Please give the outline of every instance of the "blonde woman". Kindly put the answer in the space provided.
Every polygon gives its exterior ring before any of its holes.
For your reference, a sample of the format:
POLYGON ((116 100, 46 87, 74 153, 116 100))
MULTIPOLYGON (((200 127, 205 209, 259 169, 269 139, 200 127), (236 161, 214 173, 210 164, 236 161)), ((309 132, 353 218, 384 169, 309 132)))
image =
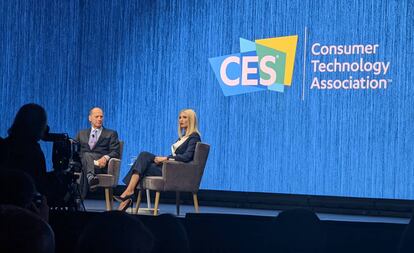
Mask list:
POLYGON ((178 133, 179 139, 171 147, 172 154, 168 156, 155 156, 154 154, 147 152, 141 152, 123 181, 127 186, 124 192, 119 196, 114 197, 117 201, 121 202, 118 209, 119 210, 125 211, 132 202, 131 198, 134 194, 137 185, 142 178, 146 176, 162 176, 162 163, 168 160, 174 160, 184 162, 189 162, 193 160, 196 144, 196 143, 201 141, 200 134, 198 126, 196 113, 191 109, 184 109, 179 113, 178 122, 178 133))

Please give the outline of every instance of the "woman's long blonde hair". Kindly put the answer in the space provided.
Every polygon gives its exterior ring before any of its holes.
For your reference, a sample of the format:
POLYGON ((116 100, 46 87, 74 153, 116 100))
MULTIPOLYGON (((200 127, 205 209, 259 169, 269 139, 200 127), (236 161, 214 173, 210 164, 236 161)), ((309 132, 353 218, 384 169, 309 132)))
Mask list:
POLYGON ((190 109, 184 109, 180 111, 179 115, 181 115, 181 113, 185 113, 188 117, 188 126, 185 132, 185 134, 183 137, 183 130, 180 126, 179 120, 178 123, 178 134, 179 138, 185 137, 190 135, 195 132, 201 135, 198 129, 198 123, 196 114, 194 110, 190 109))

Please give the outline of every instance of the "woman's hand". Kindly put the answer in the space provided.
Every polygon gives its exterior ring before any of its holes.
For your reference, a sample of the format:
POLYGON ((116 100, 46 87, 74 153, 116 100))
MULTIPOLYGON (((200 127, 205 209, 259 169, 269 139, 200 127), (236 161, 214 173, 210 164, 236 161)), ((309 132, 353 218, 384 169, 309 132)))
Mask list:
POLYGON ((165 161, 169 159, 166 157, 162 157, 156 156, 158 157, 155 157, 154 161, 156 164, 160 164, 165 161))

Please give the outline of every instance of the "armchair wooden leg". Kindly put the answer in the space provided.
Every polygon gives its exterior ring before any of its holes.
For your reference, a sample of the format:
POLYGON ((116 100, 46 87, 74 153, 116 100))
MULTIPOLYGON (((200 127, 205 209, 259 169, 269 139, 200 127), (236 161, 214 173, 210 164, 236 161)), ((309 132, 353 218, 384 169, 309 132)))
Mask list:
POLYGON ((193 193, 193 197, 195 212, 198 213, 199 213, 199 207, 198 202, 197 193, 193 193))
POLYGON ((154 215, 155 217, 158 213, 158 209, 160 196, 160 192, 158 190, 156 193, 154 207, 154 215))
POLYGON ((150 209, 151 209, 151 203, 150 190, 148 189, 146 189, 147 204, 147 208, 150 209))
POLYGON ((178 217, 180 214, 180 192, 177 191, 176 194, 176 213, 178 217))
POLYGON ((105 188, 105 195, 106 205, 106 209, 107 211, 111 211, 113 208, 113 189, 111 188, 105 188))
POLYGON ((136 205, 136 207, 134 211, 134 214, 138 214, 138 211, 140 206, 142 193, 141 194, 141 190, 139 190, 138 193, 136 205))

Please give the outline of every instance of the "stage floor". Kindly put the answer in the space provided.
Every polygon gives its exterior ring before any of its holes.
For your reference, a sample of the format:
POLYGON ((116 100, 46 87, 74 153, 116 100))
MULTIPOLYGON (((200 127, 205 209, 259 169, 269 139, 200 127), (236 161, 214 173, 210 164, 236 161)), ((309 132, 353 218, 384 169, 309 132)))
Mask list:
MULTIPOLYGON (((322 220, 344 221, 353 222, 372 222, 387 223, 408 224, 409 220, 408 218, 385 217, 377 216, 349 215, 322 213, 317 213, 318 217, 322 220)), ((268 217, 275 216, 280 212, 276 210, 247 209, 222 207, 200 206, 200 212, 203 213, 230 214, 245 215, 268 216, 268 217)), ((87 211, 92 211, 96 212, 105 211, 105 200, 91 200, 87 199, 84 204, 87 211)), ((159 209, 159 214, 167 213, 174 214, 176 213, 176 209, 175 205, 167 204, 160 204, 159 209)), ((189 205, 180 205, 180 216, 183 217, 188 213, 194 213, 194 207, 189 205)), ((141 203, 140 214, 145 214, 150 215, 150 213, 147 209, 146 203, 141 203)), ((114 204, 114 208, 116 209, 118 205, 115 201, 114 204)))

